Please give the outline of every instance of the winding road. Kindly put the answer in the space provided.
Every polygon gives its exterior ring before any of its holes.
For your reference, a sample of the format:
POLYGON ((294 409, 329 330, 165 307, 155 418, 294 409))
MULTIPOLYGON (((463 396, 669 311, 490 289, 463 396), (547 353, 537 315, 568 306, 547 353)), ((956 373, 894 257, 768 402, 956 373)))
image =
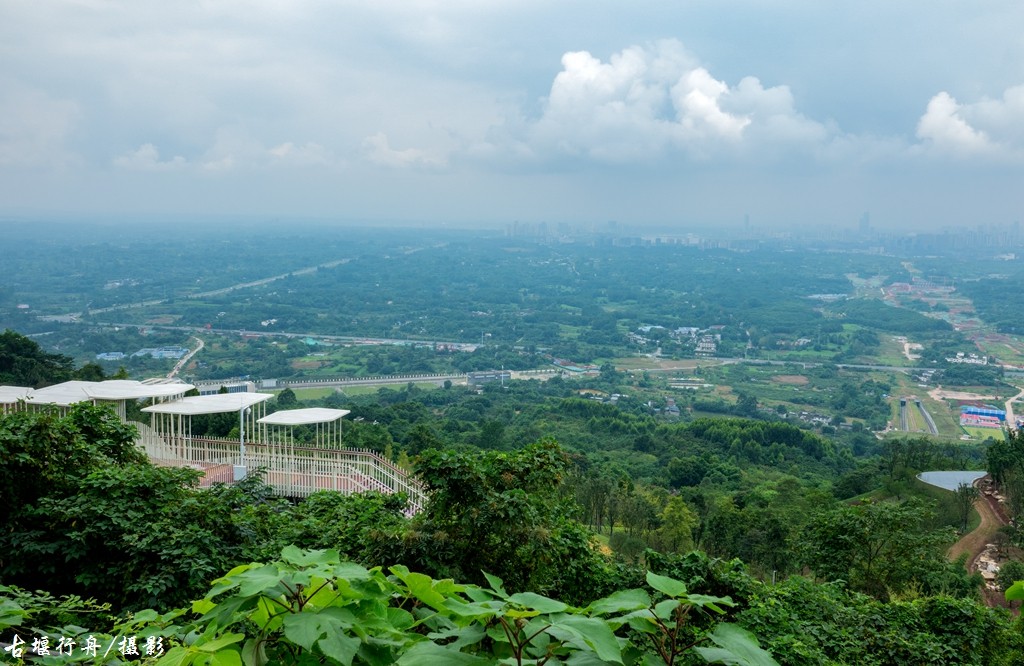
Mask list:
POLYGON ((199 351, 203 349, 205 345, 204 341, 200 338, 194 336, 192 339, 196 340, 198 344, 196 348, 192 350, 186 355, 178 361, 172 370, 167 376, 167 379, 173 379, 199 351))

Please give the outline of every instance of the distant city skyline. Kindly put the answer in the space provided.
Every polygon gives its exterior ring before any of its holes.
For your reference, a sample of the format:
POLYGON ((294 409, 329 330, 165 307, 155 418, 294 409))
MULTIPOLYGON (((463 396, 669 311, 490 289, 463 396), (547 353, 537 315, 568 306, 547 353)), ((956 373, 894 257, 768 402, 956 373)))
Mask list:
POLYGON ((1014 2, 821 4, 806 0, 612 4, 492 0, 359 3, 316 0, 143 3, 120 0, 58 0, 35 4, 0 0, 0 222, 48 217, 153 221, 167 218, 301 219, 501 228, 509 223, 617 223, 638 228, 801 228, 896 231, 1013 224, 1024 214, 1024 5, 1014 2))

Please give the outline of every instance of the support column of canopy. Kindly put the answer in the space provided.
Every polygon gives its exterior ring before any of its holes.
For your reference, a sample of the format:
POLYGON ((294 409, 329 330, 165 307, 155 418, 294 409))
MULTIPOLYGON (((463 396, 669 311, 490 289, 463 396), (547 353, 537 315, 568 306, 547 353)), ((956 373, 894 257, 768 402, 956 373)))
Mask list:
MULTIPOLYGON (((141 410, 151 414, 168 416, 171 430, 175 430, 187 448, 185 459, 191 459, 191 420, 193 416, 226 413, 237 413, 239 421, 239 447, 235 460, 233 477, 237 480, 245 477, 248 468, 245 449, 247 435, 255 435, 258 440, 260 431, 258 427, 259 420, 265 413, 265 402, 274 396, 270 394, 241 392, 235 393, 185 397, 179 400, 152 405, 141 410)), ((205 455, 202 460, 209 462, 211 456, 205 455)), ((203 443, 208 451, 212 448, 209 443, 203 443)))
POLYGON ((261 418, 259 422, 277 431, 286 448, 282 462, 289 480, 289 491, 308 490, 302 487, 301 480, 316 482, 318 471, 329 474, 332 480, 330 488, 339 489, 339 477, 342 473, 337 464, 325 465, 323 456, 316 452, 329 449, 336 450, 341 448, 340 421, 351 411, 325 408, 305 408, 307 409, 282 410, 261 418), (314 451, 307 452, 301 456, 296 453, 296 427, 313 425, 314 440, 309 443, 314 451), (310 466, 309 470, 302 469, 310 466))

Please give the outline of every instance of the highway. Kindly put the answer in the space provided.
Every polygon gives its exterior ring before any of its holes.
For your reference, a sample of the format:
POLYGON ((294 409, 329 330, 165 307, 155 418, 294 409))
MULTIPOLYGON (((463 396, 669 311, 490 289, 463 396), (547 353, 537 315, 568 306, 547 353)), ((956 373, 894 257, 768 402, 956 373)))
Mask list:
MULTIPOLYGON (((321 268, 332 268, 350 262, 351 258, 344 258, 272 276, 249 282, 234 285, 218 289, 188 295, 184 298, 196 299, 221 295, 238 290, 265 285, 295 275, 303 275, 312 273, 321 268)), ((153 299, 135 303, 129 303, 88 310, 86 314, 91 315, 157 305, 167 302, 167 299, 153 299)))
POLYGON ((197 353, 205 347, 205 342, 200 338, 194 336, 192 339, 196 340, 197 344, 196 348, 192 350, 177 362, 171 372, 167 374, 167 379, 173 379, 197 353))

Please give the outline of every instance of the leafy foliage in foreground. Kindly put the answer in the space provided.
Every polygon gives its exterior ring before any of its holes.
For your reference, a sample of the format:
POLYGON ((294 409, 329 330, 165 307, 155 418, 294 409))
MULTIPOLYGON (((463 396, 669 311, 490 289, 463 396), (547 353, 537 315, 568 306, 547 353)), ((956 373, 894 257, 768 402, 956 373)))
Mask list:
MULTIPOLYGON (((387 576, 379 567, 369 569, 340 560, 336 551, 305 551, 288 546, 279 561, 239 566, 216 581, 204 599, 191 604, 195 619, 182 623, 182 610, 162 615, 145 610, 115 628, 114 636, 102 636, 100 642, 106 645, 120 636, 162 636, 170 649, 155 662, 162 665, 318 663, 423 666, 435 664, 677 664, 688 653, 699 655, 705 662, 760 666, 777 664, 748 631, 722 622, 709 629, 698 628, 689 621, 699 615, 723 615, 731 599, 688 593, 685 583, 649 572, 646 581, 651 590, 625 589, 580 608, 531 592, 507 594, 500 579, 489 575, 487 587, 458 584, 449 579, 437 580, 395 565, 387 576)), ((22 631, 31 626, 31 612, 9 598, 0 605, 0 631, 22 631)), ((92 663, 120 663, 117 655, 95 659, 92 663)))

